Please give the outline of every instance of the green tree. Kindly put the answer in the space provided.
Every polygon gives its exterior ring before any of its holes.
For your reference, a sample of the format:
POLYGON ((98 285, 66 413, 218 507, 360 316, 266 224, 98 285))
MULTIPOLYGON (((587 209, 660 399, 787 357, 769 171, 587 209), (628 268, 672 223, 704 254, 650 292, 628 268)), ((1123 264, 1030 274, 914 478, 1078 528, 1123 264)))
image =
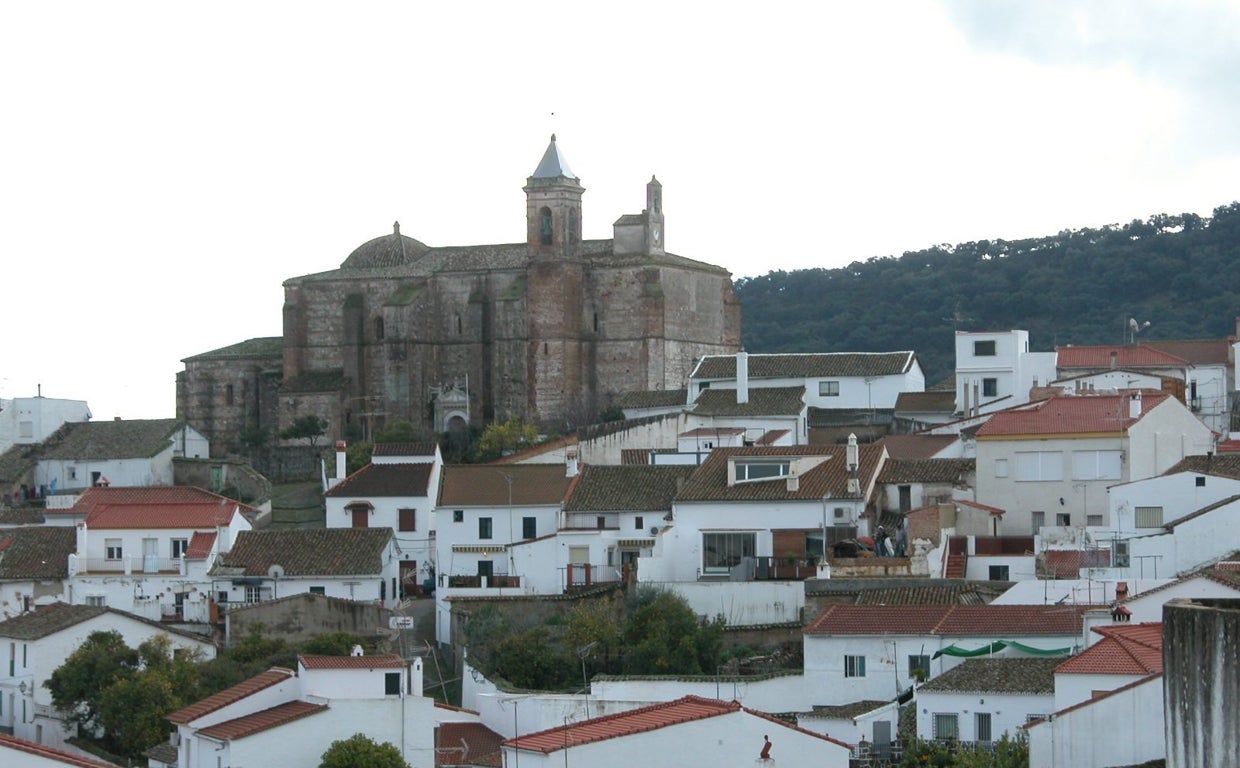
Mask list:
POLYGON ((373 452, 374 444, 367 441, 357 441, 348 444, 346 450, 346 473, 350 475, 368 465, 371 461, 373 452))
POLYGON ((352 633, 342 631, 320 634, 301 645, 301 653, 318 655, 339 656, 346 656, 350 655, 354 646, 360 646, 366 650, 368 645, 362 637, 352 633))
POLYGON ((409 764, 404 760, 399 749, 395 745, 386 742, 378 743, 361 733, 357 733, 347 739, 335 741, 323 754, 319 768, 410 768, 409 764))
POLYGON ((538 438, 538 431, 535 425, 521 422, 518 418, 514 417, 503 423, 492 424, 485 429, 479 442, 478 451, 480 460, 491 460, 517 451, 535 444, 538 438))
POLYGON ((93 733, 101 729, 100 711, 106 691, 116 681, 131 678, 140 664, 139 652, 127 646, 118 631, 98 631, 91 633, 81 645, 51 675, 45 684, 51 694, 53 707, 63 714, 66 723, 75 726, 83 733, 93 733))
POLYGON ((265 446, 269 441, 272 433, 267 428, 256 425, 248 425, 240 430, 238 439, 241 445, 247 449, 252 451, 257 450, 265 446))
POLYGON ((419 429, 411 422, 405 419, 396 419, 389 423, 375 433, 373 440, 375 444, 384 443, 438 442, 436 436, 419 429))
POLYGON ((329 425, 326 420, 316 415, 306 415, 297 418, 289 427, 279 433, 280 438, 287 440, 307 439, 312 449, 317 451, 319 439, 323 437, 329 425))
POLYGON ((627 617, 623 632, 625 647, 624 669, 628 674, 702 674, 715 671, 721 655, 725 621, 721 615, 710 621, 700 620, 684 598, 670 591, 650 588, 639 589, 636 608, 627 617))

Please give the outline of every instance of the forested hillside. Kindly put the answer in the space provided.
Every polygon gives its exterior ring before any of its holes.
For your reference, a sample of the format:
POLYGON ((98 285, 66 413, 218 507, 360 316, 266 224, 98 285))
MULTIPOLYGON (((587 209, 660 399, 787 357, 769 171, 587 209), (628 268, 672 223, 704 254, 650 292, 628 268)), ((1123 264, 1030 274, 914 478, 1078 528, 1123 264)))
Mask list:
POLYGON ((1209 219, 1192 214, 1158 215, 1122 226, 1064 231, 1052 236, 1014 241, 995 240, 936 246, 897 257, 877 257, 842 268, 781 271, 736 281, 736 289, 743 306, 743 344, 752 353, 915 350, 920 354, 929 385, 950 374, 954 367, 953 330, 1028 329, 1032 351, 1049 351, 1059 344, 1117 344, 1128 340, 1128 317, 1150 322, 1137 339, 1223 338, 1235 332, 1235 318, 1240 315, 1240 202, 1217 208, 1209 219))

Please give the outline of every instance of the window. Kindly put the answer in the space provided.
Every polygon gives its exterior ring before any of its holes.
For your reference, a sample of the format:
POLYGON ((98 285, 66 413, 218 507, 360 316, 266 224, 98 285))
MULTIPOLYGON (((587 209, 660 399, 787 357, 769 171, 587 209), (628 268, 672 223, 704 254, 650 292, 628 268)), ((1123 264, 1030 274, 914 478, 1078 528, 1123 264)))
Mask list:
POLYGON ((235 394, 234 385, 228 384, 226 387, 226 397, 225 397, 227 405, 234 405, 235 398, 235 394))
POLYGON ((725 532, 719 533, 703 532, 703 573, 725 573, 740 563, 743 557, 754 557, 756 535, 751 532, 725 532))
POLYGON ((844 666, 845 670, 844 675, 846 678, 859 677, 865 677, 865 656, 861 655, 845 655, 844 660, 844 666))
POLYGON ((840 382, 836 380, 825 380, 819 382, 819 395, 832 397, 839 396, 840 392, 839 387, 840 382))
POLYGON ((102 595, 88 595, 86 598, 86 605, 98 607, 102 607, 106 606, 106 598, 102 595))
POLYGON ((374 321, 374 329, 376 340, 383 340, 385 337, 385 329, 383 317, 376 317, 374 321))
POLYGON ((459 523, 463 522, 464 514, 464 510, 453 510, 453 523, 459 523))
POLYGON ((994 581, 1009 581, 1010 566, 1006 565, 991 565, 989 568, 989 580, 994 581))
POLYGON ((478 535, 479 539, 491 539, 493 531, 492 521, 492 517, 484 517, 479 518, 478 535))
POLYGON ((1073 480, 1116 480, 1121 479, 1122 467, 1121 451, 1117 450, 1072 451, 1072 464, 1073 480))
POLYGON ((68 479, 72 480, 76 480, 77 476, 76 467, 72 466, 68 466, 66 471, 68 479))
POLYGON ((172 558, 175 559, 183 557, 188 549, 189 540, 184 538, 175 538, 171 540, 171 548, 172 558))
POLYGON ((982 742, 992 742, 991 713, 985 712, 975 712, 975 741, 982 742))
POLYGON ((33 421, 19 421, 19 437, 24 438, 33 438, 33 421))
POLYGON ((1139 506, 1135 508, 1135 527, 1140 528, 1156 528, 1163 526, 1163 508, 1160 506, 1139 506))
POLYGON ((398 530, 403 531, 416 531, 416 509, 398 509, 398 530))
POLYGON ((528 517, 523 517, 522 530, 522 535, 524 539, 533 539, 537 537, 536 527, 537 528, 535 517, 530 516, 528 517))
POLYGON ((1019 482, 1040 481, 1063 481, 1063 455, 1061 451, 1032 451, 1030 452, 1016 452, 1015 457, 1015 480, 1019 482))
POLYGON ((1199 476, 1195 478, 1195 487, 1205 487, 1206 483, 1206 478, 1203 476, 1199 476))
POLYGON ((320 595, 325 596, 325 586, 311 586, 308 590, 310 594, 320 595))
POLYGON ((248 604, 257 603, 261 601, 261 586, 246 586, 244 589, 244 602, 248 604))
POLYGON ((596 528, 600 530, 604 529, 606 526, 606 516, 596 516, 596 528))
POLYGON ((930 655, 909 655, 908 660, 908 674, 911 679, 923 681, 927 680, 930 676, 930 655))
POLYGON ((1112 567, 1121 568, 1126 568, 1130 566, 1130 555, 1129 542, 1125 540, 1115 540, 1112 545, 1112 567))
POLYGON ((545 207, 540 210, 540 240, 542 245, 551 245, 553 241, 553 217, 550 209, 545 207))
POLYGON ((958 721, 958 715, 955 713, 935 713, 933 716, 933 738, 937 740, 958 740, 959 736, 958 721))
POLYGON ((385 695, 399 695, 401 692, 401 673, 396 672, 385 673, 385 695))
POLYGON ((493 575, 493 561, 487 560, 478 561, 477 568, 477 575, 480 577, 491 578, 493 575))
POLYGON ((991 377, 982 378, 982 395, 986 397, 998 397, 998 385, 997 378, 991 377))
POLYGON ((973 350, 974 356, 980 357, 985 356, 996 356, 996 342, 993 340, 976 340, 973 344, 973 350))
POLYGON ((1103 515, 1099 514, 1088 514, 1086 525, 1092 527, 1101 527, 1103 524, 1103 515))
POLYGON ((735 461, 735 476, 737 482, 778 478, 787 476, 790 472, 790 461, 766 461, 735 461))
POLYGON ((1056 526, 1063 527, 1067 527, 1071 526, 1071 518, 1070 513, 1056 513, 1056 526))
POLYGON ((1007 458, 995 459, 995 478, 1005 478, 1009 476, 1009 462, 1007 458))
POLYGON ((1045 511, 1031 511, 1032 529, 1031 533, 1034 535, 1038 535, 1041 529, 1045 524, 1045 511))
POLYGON ((118 538, 109 538, 105 540, 105 558, 108 560, 120 560, 123 556, 122 540, 118 538))
POLYGON ((644 529, 644 520, 643 516, 635 516, 635 529, 640 530, 644 529))
POLYGON ((1026 723, 1032 722, 1038 720, 1044 721, 1048 719, 1050 715, 1044 714, 1038 714, 1026 714, 1026 723))

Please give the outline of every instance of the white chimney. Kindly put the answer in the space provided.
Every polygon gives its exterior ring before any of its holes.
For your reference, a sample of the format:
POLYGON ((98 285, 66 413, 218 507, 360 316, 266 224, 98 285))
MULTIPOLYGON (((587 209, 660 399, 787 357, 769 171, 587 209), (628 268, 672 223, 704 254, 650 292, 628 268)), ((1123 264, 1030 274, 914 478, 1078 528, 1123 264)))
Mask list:
POLYGON ((786 488, 787 492, 791 493, 799 491, 799 475, 793 470, 786 478, 786 488))
POLYGON ((336 442, 335 446, 336 450, 336 459, 335 482, 333 485, 338 483, 344 479, 346 471, 346 442, 342 440, 336 442))
POLYGON ((364 652, 362 646, 356 644, 351 648, 350 656, 355 657, 360 657, 364 655, 364 652))
POLYGON ((1142 413, 1142 399, 1140 391, 1136 391, 1131 395, 1129 403, 1129 417, 1135 419, 1140 417, 1142 413))
POLYGON ((858 474, 859 456, 859 452, 856 434, 850 433, 848 440, 846 452, 846 462, 848 466, 849 478, 847 482, 847 491, 850 496, 860 496, 860 487, 858 474))
POLYGON ((736 374, 737 404, 743 404, 748 403, 749 399, 748 372, 748 354, 742 349, 736 355, 736 374))
POLYGON ((578 454, 576 446, 571 446, 566 449, 565 455, 566 477, 574 477, 578 474, 579 468, 578 454))

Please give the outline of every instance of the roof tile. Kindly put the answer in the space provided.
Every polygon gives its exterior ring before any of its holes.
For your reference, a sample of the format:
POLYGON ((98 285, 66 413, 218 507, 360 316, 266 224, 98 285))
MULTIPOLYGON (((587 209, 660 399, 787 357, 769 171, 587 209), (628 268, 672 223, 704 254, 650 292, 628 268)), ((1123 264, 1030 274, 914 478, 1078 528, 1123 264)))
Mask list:
POLYGON ((212 575, 230 575, 265 576, 273 565, 281 566, 286 576, 377 575, 383 571, 383 556, 393 536, 392 528, 344 528, 240 531, 230 552, 220 555, 211 571, 212 575))
POLYGON ((695 468, 690 465, 680 466, 621 465, 617 466, 588 465, 582 470, 579 482, 574 485, 565 504, 565 510, 570 512, 591 511, 670 511, 678 489, 695 468))
POLYGON ((441 487, 441 506, 506 506, 510 501, 514 505, 543 505, 558 504, 563 501, 572 478, 568 477, 564 464, 536 465, 450 465, 443 468, 441 487))
MULTIPOLYGON (((801 445, 734 448, 716 448, 689 477, 676 497, 676 501, 727 501, 846 498, 849 472, 846 462, 846 445, 801 445), (742 482, 728 486, 728 462, 734 458, 774 458, 823 457, 824 461, 799 475, 798 490, 787 490, 787 478, 742 482)), ((869 486, 883 454, 883 448, 872 445, 859 446, 858 474, 862 490, 869 486)))
POLYGON ((200 729, 197 733, 212 739, 231 740, 243 738, 328 710, 328 706, 302 701, 291 701, 274 707, 200 729))
POLYGON ((233 686, 167 715, 166 719, 177 725, 189 724, 202 717, 246 698, 254 694, 295 677, 293 670, 276 667, 263 672, 233 686))
POLYGON ((431 463, 413 463, 369 464, 350 475, 324 494, 330 497, 427 497, 430 477, 433 467, 431 463))
POLYGON ((805 389, 802 385, 794 387, 750 387, 748 402, 742 403, 737 402, 737 391, 733 389, 708 389, 700 393, 692 408, 694 414, 700 416, 791 416, 798 415, 807 408, 804 399, 805 389))
POLYGON ((1161 623, 1144 623, 1144 624, 1097 627, 1093 630, 1104 637, 1081 653, 1058 665, 1054 672, 1069 674, 1094 674, 1145 675, 1163 672, 1163 636, 1161 623))
POLYGON ((985 658, 969 659, 934 678, 919 687, 919 691, 934 691, 968 693, 1054 694, 1054 672, 1063 661, 1059 658, 985 658))
POLYGON ((881 634, 950 636, 1049 635, 1079 634, 1082 626, 1081 609, 1072 606, 988 605, 927 605, 903 606, 831 605, 804 631, 808 635, 868 635, 881 634))
POLYGON ((1080 395, 1058 396, 1037 402, 1029 407, 996 412, 977 432, 978 439, 997 439, 1029 435, 1096 433, 1123 433, 1152 410, 1170 397, 1164 393, 1145 392, 1142 397, 1141 411, 1135 419, 1130 414, 1130 395, 1080 395))
MULTIPOLYGON (((897 375, 908 371, 916 360, 916 353, 909 351, 900 352, 785 354, 748 354, 748 374, 750 379, 773 378, 802 378, 897 375)), ((736 379, 736 355, 708 355, 703 357, 690 375, 690 379, 736 379)))

